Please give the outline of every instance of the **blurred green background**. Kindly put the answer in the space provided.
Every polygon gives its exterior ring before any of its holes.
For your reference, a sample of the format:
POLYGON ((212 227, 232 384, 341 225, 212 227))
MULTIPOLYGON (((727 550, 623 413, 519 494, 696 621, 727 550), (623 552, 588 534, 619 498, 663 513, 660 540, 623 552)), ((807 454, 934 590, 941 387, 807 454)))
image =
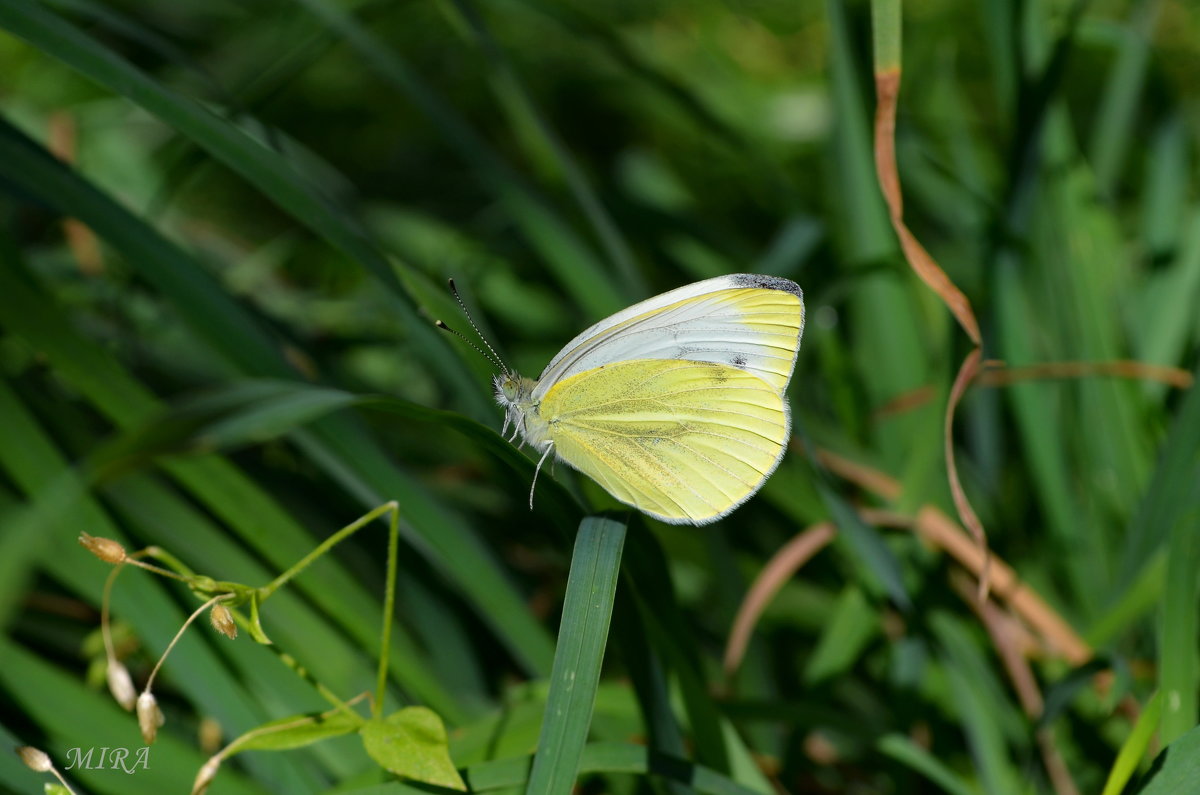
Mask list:
MULTIPOLYGON (((579 329, 631 302, 694 280, 743 270, 787 276, 804 287, 809 321, 790 393, 799 445, 756 499, 713 527, 681 529, 632 516, 592 739, 649 743, 760 792, 1100 792, 1141 703, 1165 693, 1153 743, 1135 748, 1142 763, 1197 724, 1197 574, 1200 570, 1200 394, 1149 379, 1049 379, 967 392, 954 427, 959 470, 996 553, 1096 650, 1082 669, 1039 642, 1032 670, 1045 710, 1023 709, 992 639, 952 581, 958 565, 907 529, 879 528, 855 518, 854 506, 882 508, 909 519, 927 505, 954 515, 943 457, 944 402, 969 342, 901 257, 874 177, 871 9, 867 2, 447 0, 441 2, 0 0, 0 620, 0 736, 65 757, 71 747, 140 746, 136 725, 103 691, 98 609, 107 569, 74 542, 80 531, 168 549, 198 571, 223 579, 263 584, 330 534, 390 498, 403 518, 391 683, 395 704, 426 704, 444 718, 459 767, 531 754, 537 741, 575 530, 582 516, 616 504, 561 465, 525 506, 533 464, 500 440, 487 362, 430 325, 466 326, 444 284, 453 275, 487 337, 530 377, 579 329), (739 671, 727 682, 720 663, 738 606, 768 560, 805 527, 832 518, 841 532, 765 609, 739 671), (900 490, 884 498, 825 470, 808 451, 819 448, 895 478, 900 490)), ((1131 360, 1195 371, 1200 343, 1200 198, 1197 194, 1200 16, 1187 0, 1037 2, 925 0, 904 5, 904 66, 896 142, 909 226, 974 304, 988 356, 1013 365, 1131 360)), ((199 623, 170 656, 155 691, 168 717, 146 772, 69 771, 87 792, 185 792, 207 753, 196 736, 202 720, 215 719, 227 739, 269 720, 328 705, 248 637, 230 643, 199 623)), ((345 699, 374 685, 386 537, 382 524, 363 531, 269 602, 263 621, 272 639, 345 699)), ((384 779, 352 737, 291 752, 247 752, 220 774, 212 793, 361 792, 384 779)), ((123 658, 140 683, 196 602, 183 588, 128 570, 112 596, 123 658)), ((609 768, 582 778, 583 792, 683 792, 682 785, 609 768)), ((33 793, 42 779, 0 753, 0 788, 33 793)))

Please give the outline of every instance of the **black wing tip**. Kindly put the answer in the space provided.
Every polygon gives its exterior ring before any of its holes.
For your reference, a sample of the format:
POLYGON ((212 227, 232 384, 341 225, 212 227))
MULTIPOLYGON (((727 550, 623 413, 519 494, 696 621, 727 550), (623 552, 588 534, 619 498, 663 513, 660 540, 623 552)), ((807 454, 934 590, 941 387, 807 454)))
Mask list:
POLYGON ((738 287, 776 290, 793 294, 803 299, 802 289, 794 282, 788 279, 775 276, 756 274, 734 274, 731 278, 738 287))

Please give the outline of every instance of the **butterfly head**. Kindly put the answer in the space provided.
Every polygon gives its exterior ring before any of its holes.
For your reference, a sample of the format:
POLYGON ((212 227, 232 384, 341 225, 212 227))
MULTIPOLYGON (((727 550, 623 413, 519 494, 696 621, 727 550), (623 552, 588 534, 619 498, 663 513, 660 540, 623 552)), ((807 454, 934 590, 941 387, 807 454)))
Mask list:
POLYGON ((519 407, 528 408, 533 389, 538 383, 532 378, 521 377, 514 372, 503 372, 492 379, 492 383, 496 389, 496 402, 507 411, 511 412, 512 408, 519 407))
MULTIPOLYGON (((494 376, 493 380, 496 402, 506 411, 503 433, 507 433, 510 424, 514 429, 514 438, 518 432, 527 442, 536 443, 537 439, 531 438, 530 432, 536 428, 540 428, 546 424, 537 422, 537 407, 533 401, 532 394, 538 382, 509 371, 494 376)), ((542 434, 534 434, 540 439, 542 434)))

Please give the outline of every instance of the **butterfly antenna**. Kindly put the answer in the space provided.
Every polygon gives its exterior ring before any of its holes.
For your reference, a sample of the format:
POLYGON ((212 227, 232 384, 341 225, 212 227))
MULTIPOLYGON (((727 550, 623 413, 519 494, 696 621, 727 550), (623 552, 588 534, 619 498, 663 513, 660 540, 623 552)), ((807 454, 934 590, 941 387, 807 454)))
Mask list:
POLYGON ((456 330, 450 327, 440 319, 435 321, 434 325, 438 328, 451 334, 466 344, 490 362, 496 366, 504 373, 509 373, 507 367, 495 357, 476 344, 472 340, 456 330))
MULTIPOLYGON (((502 372, 507 374, 512 372, 503 362, 501 358, 479 329, 458 290, 452 277, 448 281, 451 291, 476 335, 491 354, 489 358, 502 372)), ((468 341, 460 333, 459 338, 468 341)), ((443 328, 449 329, 442 324, 443 328)), ((473 346, 478 350, 478 346, 473 346)))

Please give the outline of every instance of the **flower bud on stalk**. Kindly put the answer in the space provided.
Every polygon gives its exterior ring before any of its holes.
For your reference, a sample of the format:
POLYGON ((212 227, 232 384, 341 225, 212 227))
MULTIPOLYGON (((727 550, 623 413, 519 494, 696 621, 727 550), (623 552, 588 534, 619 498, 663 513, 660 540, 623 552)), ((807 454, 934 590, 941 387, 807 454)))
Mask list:
POLYGON ((91 536, 87 532, 79 534, 79 543, 103 561, 114 564, 122 563, 126 560, 127 554, 124 547, 117 541, 107 538, 91 536))
POLYGON ((138 696, 136 704, 136 711, 141 732, 144 740, 147 745, 153 744, 156 738, 158 728, 163 725, 165 719, 161 710, 158 706, 155 696, 147 689, 138 696))
POLYGON ((110 691, 119 704, 127 711, 133 710, 137 699, 136 691, 128 670, 121 662, 115 659, 109 659, 107 663, 107 681, 110 691))

